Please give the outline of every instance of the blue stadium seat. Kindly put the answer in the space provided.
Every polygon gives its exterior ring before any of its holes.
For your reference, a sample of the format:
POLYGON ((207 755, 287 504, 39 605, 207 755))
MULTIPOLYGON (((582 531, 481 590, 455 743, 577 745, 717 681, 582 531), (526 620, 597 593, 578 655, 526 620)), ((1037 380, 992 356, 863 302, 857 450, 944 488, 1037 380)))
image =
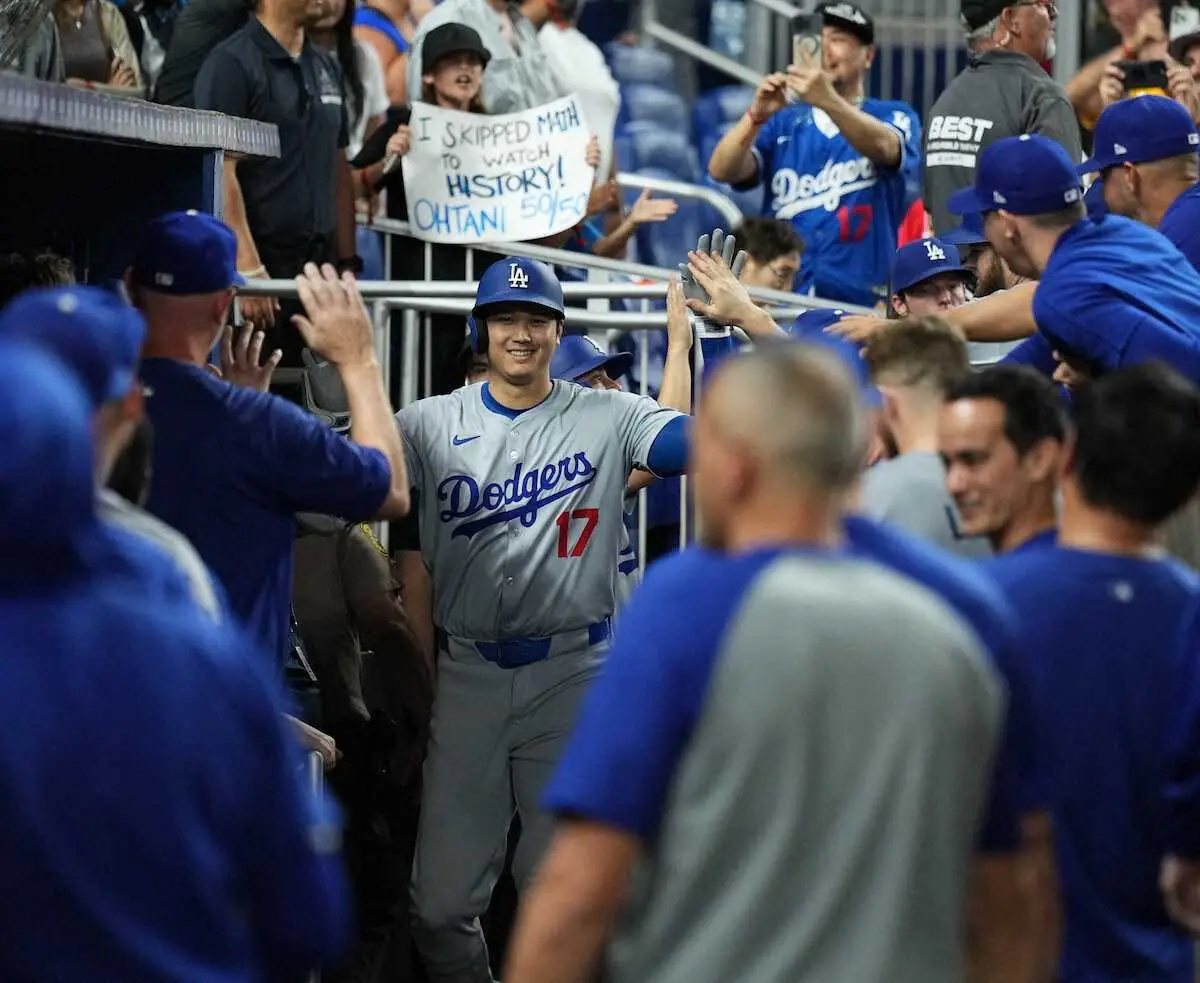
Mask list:
MULTIPOLYGON (((696 199, 679 198, 677 213, 664 222, 645 225, 637 230, 638 252, 642 262, 657 266, 672 268, 685 259, 688 251, 695 248, 696 241, 705 230, 704 226, 706 207, 696 199)), ((648 177, 671 178, 671 174, 653 169, 638 171, 648 177)), ((706 231, 711 231, 713 227, 711 223, 706 231)))
MULTIPOLYGON (((761 185, 746 191, 736 191, 728 185, 714 180, 706 175, 702 183, 706 186, 713 188, 732 200, 745 217, 757 217, 763 214, 764 189, 761 185)), ((703 211, 703 221, 712 228, 723 227, 726 223, 724 217, 712 206, 705 204, 703 211)))
POLYGON ((686 124, 687 113, 685 102, 677 93, 657 85, 639 84, 630 84, 621 87, 622 97, 619 122, 647 122, 672 132, 688 135, 686 124))
POLYGON ((618 130, 622 154, 621 165, 625 171, 657 170, 676 180, 695 183, 699 180, 700 168, 696 152, 687 137, 677 132, 665 131, 656 124, 645 122, 629 123, 618 130))
POLYGON ((698 142, 702 141, 705 136, 738 120, 748 109, 753 101, 754 89, 748 86, 732 85, 708 91, 699 96, 693 109, 693 131, 698 142))
POLYGON ((675 79, 675 66, 673 58, 665 51, 649 47, 625 45, 618 42, 612 42, 605 46, 606 57, 615 79, 622 85, 631 84, 651 84, 673 86, 675 79))

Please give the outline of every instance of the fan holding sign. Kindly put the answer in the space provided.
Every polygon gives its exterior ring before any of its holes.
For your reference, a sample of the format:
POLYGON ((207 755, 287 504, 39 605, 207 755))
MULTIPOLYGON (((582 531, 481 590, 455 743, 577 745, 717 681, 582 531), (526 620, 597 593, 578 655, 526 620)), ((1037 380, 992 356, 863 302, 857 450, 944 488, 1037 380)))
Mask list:
POLYGON ((417 236, 434 241, 464 243, 504 240, 530 241, 569 231, 587 216, 599 155, 598 140, 589 134, 575 98, 567 97, 529 111, 489 117, 480 100, 483 71, 490 57, 476 31, 462 24, 445 24, 430 32, 423 45, 422 101, 414 104, 408 125, 399 127, 386 146, 389 157, 405 160, 404 181, 410 221, 417 236))

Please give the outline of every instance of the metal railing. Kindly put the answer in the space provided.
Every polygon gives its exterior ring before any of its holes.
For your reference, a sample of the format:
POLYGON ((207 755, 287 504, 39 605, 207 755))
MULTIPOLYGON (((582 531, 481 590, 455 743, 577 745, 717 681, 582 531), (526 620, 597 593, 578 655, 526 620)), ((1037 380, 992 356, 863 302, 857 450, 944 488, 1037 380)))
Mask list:
MULTIPOLYGON (((470 252, 481 251, 501 255, 520 255, 558 266, 604 272, 638 280, 662 281, 665 296, 665 284, 678 276, 678 270, 652 266, 529 243, 503 242, 476 243, 468 247, 468 270, 472 268, 470 252)), ((866 308, 782 291, 753 287, 747 290, 756 302, 774 307, 804 309, 838 309, 850 314, 869 314, 874 312, 866 308)), ((416 239, 409 223, 391 219, 375 219, 371 227, 390 236, 397 235, 416 239)), ((365 282, 359 285, 364 297, 372 295, 368 291, 381 290, 380 296, 386 295, 386 287, 376 288, 365 282)), ((579 284, 565 283, 565 295, 570 298, 579 284)), ((424 273, 427 280, 431 275, 428 248, 424 273)), ((638 294, 612 293, 609 298, 638 297, 638 294)), ((612 284, 623 289, 632 284, 612 284)))

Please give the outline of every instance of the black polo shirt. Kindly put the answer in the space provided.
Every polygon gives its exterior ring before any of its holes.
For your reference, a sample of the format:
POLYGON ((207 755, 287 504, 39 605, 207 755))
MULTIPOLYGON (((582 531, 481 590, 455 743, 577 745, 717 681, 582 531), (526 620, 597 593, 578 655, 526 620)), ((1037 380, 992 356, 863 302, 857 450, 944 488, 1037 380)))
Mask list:
POLYGON ((340 70, 335 61, 306 40, 298 58, 288 53, 254 16, 243 28, 211 51, 195 81, 195 108, 276 124, 280 135, 280 158, 241 161, 238 174, 252 236, 257 240, 278 244, 298 243, 317 237, 332 237, 335 231, 336 163, 349 141, 340 70))

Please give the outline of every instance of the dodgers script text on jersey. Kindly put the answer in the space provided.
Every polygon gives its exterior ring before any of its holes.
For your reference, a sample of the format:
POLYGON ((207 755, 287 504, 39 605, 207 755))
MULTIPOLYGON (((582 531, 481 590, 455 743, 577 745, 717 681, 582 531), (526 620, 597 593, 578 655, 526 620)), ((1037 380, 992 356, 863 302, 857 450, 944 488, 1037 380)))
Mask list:
POLYGON ((920 122, 915 112, 903 102, 866 99, 859 108, 897 130, 902 148, 899 168, 882 169, 852 147, 823 110, 797 105, 778 112, 761 130, 755 144, 761 178, 769 193, 766 210, 778 219, 791 221, 806 243, 796 292, 814 291, 819 296, 870 306, 887 297, 888 271, 896 249, 898 229, 906 211, 906 184, 920 169, 920 122))
POLYGON ((647 463, 654 438, 679 413, 661 408, 651 399, 622 392, 596 391, 558 380, 544 402, 518 413, 496 405, 484 383, 415 402, 397 414, 414 489, 421 547, 433 581, 436 623, 451 636, 470 639, 541 637, 585 627, 610 617, 615 607, 613 566, 622 544, 624 488, 630 471, 647 463))

